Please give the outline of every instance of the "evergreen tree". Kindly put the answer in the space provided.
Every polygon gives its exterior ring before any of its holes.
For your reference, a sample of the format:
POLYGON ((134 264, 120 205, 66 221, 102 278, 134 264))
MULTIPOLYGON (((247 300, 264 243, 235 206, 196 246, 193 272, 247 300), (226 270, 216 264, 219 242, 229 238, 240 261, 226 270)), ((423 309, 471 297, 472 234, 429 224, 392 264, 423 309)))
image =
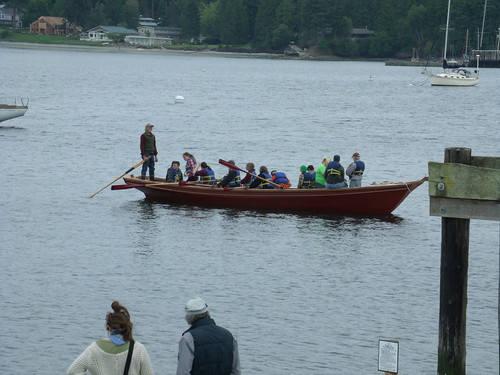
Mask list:
POLYGON ((101 1, 96 2, 93 7, 90 11, 89 16, 85 25, 81 25, 83 26, 87 29, 88 29, 101 25, 106 25, 108 24, 104 10, 104 5, 101 1))
POLYGON ((183 39, 188 40, 197 40, 200 34, 200 15, 197 0, 186 0, 183 5, 182 10, 181 8, 180 26, 182 30, 183 39))
POLYGON ((54 6, 54 9, 58 16, 66 18, 70 22, 75 24, 79 26, 85 25, 91 10, 90 0, 57 0, 54 6))
POLYGON ((206 4, 202 3, 200 11, 200 29, 201 35, 205 37, 207 43, 219 43, 219 36, 217 12, 218 1, 206 4))
POLYGON ((24 8, 24 14, 22 19, 25 26, 29 25, 36 20, 41 16, 50 14, 50 8, 47 0, 30 0, 24 8))
POLYGON ((259 5, 256 16, 255 23, 255 44, 265 49, 271 48, 271 43, 272 33, 274 29, 278 26, 276 12, 281 3, 281 0, 264 0, 259 3, 259 5))
POLYGON ((106 16, 106 20, 107 20, 109 24, 105 26, 114 26, 120 24, 124 18, 123 13, 123 5, 122 0, 106 0, 104 3, 104 12, 106 16))
POLYGON ((248 29, 248 19, 245 6, 244 5, 243 0, 218 0, 217 11, 217 15, 219 27, 219 35, 221 43, 228 45, 244 44, 249 40, 248 29))
POLYGON ((123 10, 123 20, 120 24, 127 28, 132 29, 136 29, 139 24, 139 5, 138 0, 126 0, 123 10))

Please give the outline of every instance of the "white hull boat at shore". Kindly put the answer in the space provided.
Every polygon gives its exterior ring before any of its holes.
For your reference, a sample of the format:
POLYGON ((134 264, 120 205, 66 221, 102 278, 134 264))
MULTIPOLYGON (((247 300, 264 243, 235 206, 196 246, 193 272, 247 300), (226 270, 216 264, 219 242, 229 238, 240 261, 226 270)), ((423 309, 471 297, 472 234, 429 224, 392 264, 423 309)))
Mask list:
POLYGON ((8 120, 13 118, 20 117, 24 115, 28 109, 28 99, 20 99, 21 104, 18 104, 17 100, 14 100, 12 104, 6 102, 0 103, 0 122, 8 120))

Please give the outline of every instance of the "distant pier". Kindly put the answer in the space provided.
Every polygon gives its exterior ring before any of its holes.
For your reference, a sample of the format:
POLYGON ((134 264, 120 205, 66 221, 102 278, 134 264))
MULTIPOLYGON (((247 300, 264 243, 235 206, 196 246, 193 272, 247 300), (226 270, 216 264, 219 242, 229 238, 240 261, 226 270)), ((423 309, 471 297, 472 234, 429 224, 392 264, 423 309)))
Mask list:
MULTIPOLYGON (((500 50, 472 50, 471 57, 468 66, 471 67, 476 67, 476 56, 479 55, 479 68, 500 68, 500 50)), ((432 60, 418 59, 412 58, 414 59, 389 59, 385 61, 385 66, 410 66, 435 67, 442 67, 442 60, 432 60)))
POLYGON ((471 56, 471 61, 476 61, 476 55, 479 55, 480 60, 479 65, 480 67, 489 68, 500 68, 500 50, 473 50, 471 56))
POLYGON ((420 67, 418 66, 425 67, 438 67, 442 66, 442 60, 436 61, 431 61, 415 59, 405 59, 407 60, 401 59, 389 59, 385 61, 385 66, 411 66, 420 67))

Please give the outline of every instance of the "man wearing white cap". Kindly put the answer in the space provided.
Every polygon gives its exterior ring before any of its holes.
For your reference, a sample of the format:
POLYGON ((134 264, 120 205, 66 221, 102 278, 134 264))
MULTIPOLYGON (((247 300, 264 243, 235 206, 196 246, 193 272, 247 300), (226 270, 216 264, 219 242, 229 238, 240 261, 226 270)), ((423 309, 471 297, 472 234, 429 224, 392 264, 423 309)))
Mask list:
POLYGON ((190 327, 187 331, 184 332, 179 344, 177 375, 240 375, 241 373, 237 342, 228 330, 216 325, 214 320, 210 316, 208 310, 208 306, 202 298, 197 297, 187 302, 185 308, 185 318, 190 327))
POLYGON ((353 161, 348 167, 346 171, 347 176, 349 176, 350 182, 349 187, 361 187, 361 184, 365 167, 364 162, 360 160, 360 155, 357 151, 352 155, 353 161))

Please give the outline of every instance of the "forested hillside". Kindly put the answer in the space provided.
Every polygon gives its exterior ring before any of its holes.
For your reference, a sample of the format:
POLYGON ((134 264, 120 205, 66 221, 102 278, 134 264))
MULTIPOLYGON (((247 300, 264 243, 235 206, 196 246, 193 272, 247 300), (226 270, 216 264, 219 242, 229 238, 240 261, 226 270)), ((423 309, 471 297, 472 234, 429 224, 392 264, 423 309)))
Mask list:
MULTIPOLYGON (((417 48, 421 57, 431 55, 440 56, 443 44, 448 0, 14 0, 6 3, 24 9, 24 25, 28 25, 41 15, 62 16, 86 29, 99 25, 119 25, 131 28, 137 28, 139 15, 155 18, 160 25, 181 27, 184 41, 199 41, 200 35, 205 38, 203 43, 218 44, 229 46, 249 44, 255 49, 266 51, 281 51, 291 40, 302 48, 314 46, 339 56, 360 57, 390 57, 411 55, 413 49, 417 48), (350 36, 353 28, 367 28, 376 32, 373 37, 353 41, 350 36)), ((482 30, 483 15, 485 0, 452 0, 450 51, 458 56, 464 52, 467 30, 469 30, 469 48, 478 48, 478 33, 482 30)), ((500 24, 500 0, 488 0, 482 49, 493 49, 500 24)))

